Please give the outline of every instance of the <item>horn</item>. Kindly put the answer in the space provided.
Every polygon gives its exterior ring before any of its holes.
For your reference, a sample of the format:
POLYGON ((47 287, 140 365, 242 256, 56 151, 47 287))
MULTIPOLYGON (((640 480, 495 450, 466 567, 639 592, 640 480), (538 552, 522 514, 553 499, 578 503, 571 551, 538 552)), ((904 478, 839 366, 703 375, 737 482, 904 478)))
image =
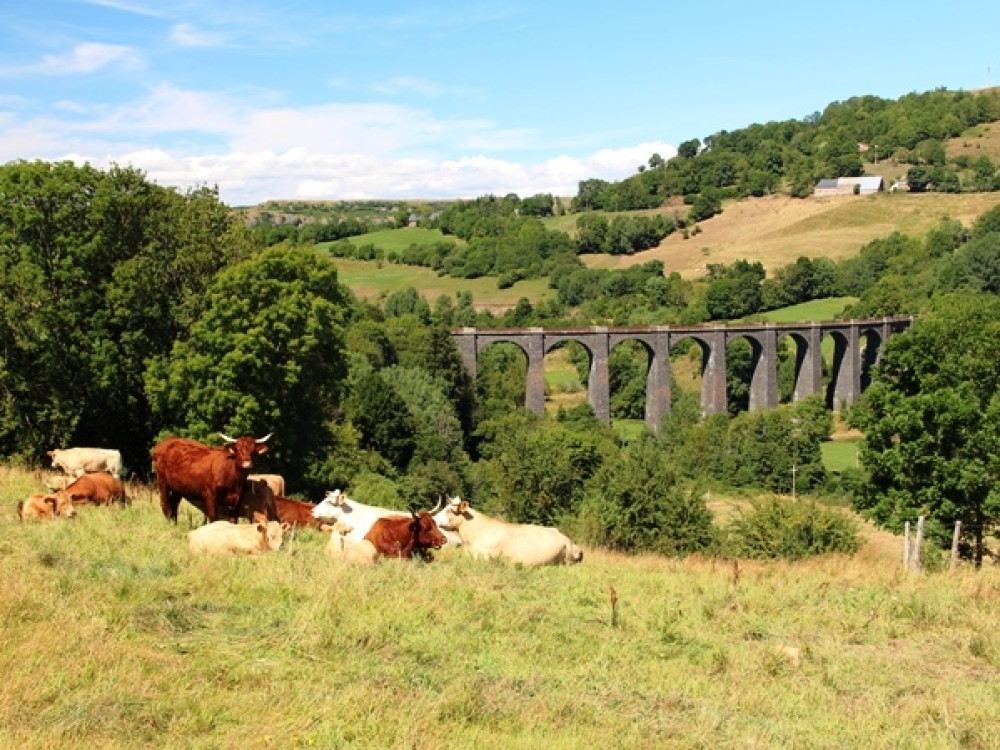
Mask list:
POLYGON ((439 495, 439 499, 438 502, 430 512, 432 516, 437 514, 444 506, 444 502, 443 497, 439 495))
POLYGON ((257 444, 261 444, 266 442, 274 433, 272 432, 265 436, 265 437, 254 440, 257 444))
POLYGON ((228 443, 233 443, 237 442, 237 440, 228 436, 223 433, 219 432, 218 434, 222 439, 228 443))

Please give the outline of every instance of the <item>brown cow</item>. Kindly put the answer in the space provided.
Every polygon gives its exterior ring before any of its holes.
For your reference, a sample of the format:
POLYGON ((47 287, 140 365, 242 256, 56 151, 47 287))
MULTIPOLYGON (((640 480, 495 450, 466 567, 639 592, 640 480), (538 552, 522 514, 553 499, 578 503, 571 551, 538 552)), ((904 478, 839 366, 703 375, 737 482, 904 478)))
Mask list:
POLYGON ((448 541, 438 527, 430 513, 423 511, 418 512, 411 508, 411 517, 385 517, 377 519, 365 536, 366 540, 372 543, 379 555, 400 558, 411 558, 416 555, 426 560, 431 559, 429 550, 440 548, 448 541))
POLYGON ((56 494, 65 493, 74 504, 110 505, 113 501, 127 502, 123 486, 120 480, 106 472, 86 473, 56 494))
POLYGON ((152 453, 162 511, 167 518, 176 522, 178 509, 181 499, 186 499, 202 511, 211 523, 217 520, 220 512, 235 522, 237 508, 248 474, 252 471, 254 458, 268 451, 265 441, 272 435, 257 439, 246 435, 235 440, 219 432, 227 444, 222 447, 210 447, 193 440, 169 436, 154 447, 152 453))
POLYGON ((59 516, 71 518, 75 516, 75 510, 71 501, 67 495, 36 493, 20 504, 18 508, 18 515, 21 520, 34 519, 54 519, 59 516))
POLYGON ((293 527, 308 527, 320 529, 328 525, 313 516, 312 512, 315 504, 281 496, 275 496, 278 518, 281 522, 289 524, 293 527))
POLYGON ((244 485, 236 511, 237 518, 244 518, 253 523, 261 521, 267 522, 280 520, 276 504, 276 498, 269 484, 265 480, 248 478, 244 485))

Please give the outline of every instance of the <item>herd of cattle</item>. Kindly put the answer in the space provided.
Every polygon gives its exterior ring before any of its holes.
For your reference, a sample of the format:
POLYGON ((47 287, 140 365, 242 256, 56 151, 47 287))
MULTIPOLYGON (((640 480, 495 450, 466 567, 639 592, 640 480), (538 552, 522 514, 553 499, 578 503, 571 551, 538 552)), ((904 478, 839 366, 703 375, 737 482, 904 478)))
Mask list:
MULTIPOLYGON (((284 479, 278 474, 252 474, 255 458, 267 452, 270 434, 262 438, 247 436, 232 438, 220 433, 225 445, 215 448, 187 438, 169 437, 158 443, 151 452, 162 513, 176 523, 180 500, 185 499, 204 513, 208 523, 188 534, 190 550, 195 553, 257 553, 279 549, 286 533, 294 527, 314 527, 332 534, 325 551, 330 557, 347 562, 373 563, 381 557, 431 559, 432 550, 460 546, 476 558, 497 557, 525 565, 570 564, 582 561, 583 551, 555 527, 509 523, 482 514, 457 497, 440 501, 432 511, 411 509, 409 513, 357 503, 339 490, 331 491, 317 504, 285 497, 284 479)), ((74 479, 67 486, 31 496, 18 507, 21 519, 71 517, 79 504, 106 505, 127 500, 120 478, 121 456, 115 449, 71 448, 49 451, 53 466, 74 479)))

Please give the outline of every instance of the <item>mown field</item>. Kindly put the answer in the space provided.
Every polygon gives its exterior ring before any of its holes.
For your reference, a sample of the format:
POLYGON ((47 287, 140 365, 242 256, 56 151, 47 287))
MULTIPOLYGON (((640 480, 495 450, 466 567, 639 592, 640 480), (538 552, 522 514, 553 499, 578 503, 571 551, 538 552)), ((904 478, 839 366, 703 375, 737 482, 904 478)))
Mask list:
POLYGON ((194 558, 188 552, 184 535, 195 515, 182 512, 179 526, 168 523, 145 490, 126 508, 84 508, 73 522, 18 523, 14 502, 38 484, 31 474, 5 467, 0 475, 0 518, 6 530, 0 542, 0 670, 0 748, 573 748, 993 748, 1000 728, 1000 640, 995 625, 1000 608, 1000 577, 996 568, 919 576, 900 571, 897 539, 877 533, 858 555, 793 564, 701 559, 672 560, 588 550, 581 566, 535 569, 469 560, 458 549, 429 564, 386 562, 370 568, 342 567, 325 558, 321 533, 298 533, 282 551, 255 558, 194 558))

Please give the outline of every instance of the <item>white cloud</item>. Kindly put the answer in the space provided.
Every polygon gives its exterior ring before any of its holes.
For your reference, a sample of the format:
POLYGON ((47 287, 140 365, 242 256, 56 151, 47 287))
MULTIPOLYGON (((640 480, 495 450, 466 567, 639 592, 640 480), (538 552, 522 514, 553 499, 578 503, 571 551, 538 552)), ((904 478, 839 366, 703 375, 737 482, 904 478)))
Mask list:
POLYGON ((169 38, 172 43, 185 47, 219 47, 225 43, 225 36, 219 33, 200 29, 188 23, 178 23, 171 28, 169 38))
POLYGON ((137 69, 144 66, 143 56, 132 47, 97 43, 80 43, 72 51, 63 55, 45 55, 40 62, 0 68, 0 74, 4 76, 33 74, 46 75, 67 75, 91 73, 113 65, 127 69, 137 69))
POLYGON ((0 118, 0 163, 17 158, 70 159, 104 168, 113 163, 135 165, 160 184, 183 187, 218 184, 223 201, 235 205, 256 203, 271 198, 450 198, 514 192, 523 196, 541 193, 575 195, 580 180, 595 178, 614 180, 633 174, 655 152, 668 159, 677 151, 666 142, 649 142, 582 155, 510 158, 534 141, 531 129, 499 128, 488 120, 442 120, 423 110, 388 104, 334 103, 298 109, 267 106, 267 93, 247 99, 228 94, 185 90, 162 83, 142 98, 112 109, 101 108, 89 113, 69 103, 33 118, 9 112, 0 118))

